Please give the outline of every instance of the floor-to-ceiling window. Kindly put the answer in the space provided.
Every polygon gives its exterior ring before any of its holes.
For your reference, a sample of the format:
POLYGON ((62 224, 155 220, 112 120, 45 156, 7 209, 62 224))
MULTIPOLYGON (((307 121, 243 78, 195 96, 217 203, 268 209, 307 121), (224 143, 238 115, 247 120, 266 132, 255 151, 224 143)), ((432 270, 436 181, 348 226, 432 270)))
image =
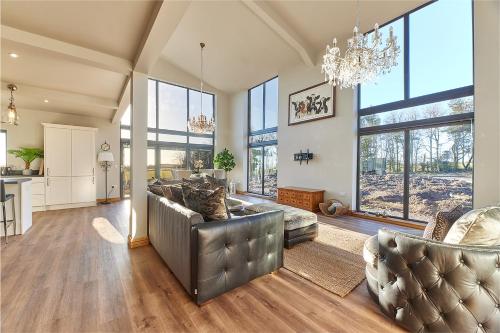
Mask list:
POLYGON ((472 207, 473 131, 474 108, 473 63, 473 17, 471 0, 440 0, 426 5, 389 23, 380 30, 387 35, 389 26, 393 27, 401 48, 398 64, 390 73, 379 78, 378 82, 363 85, 359 88, 358 190, 357 210, 367 212, 425 222, 431 221, 439 210, 449 210, 458 205, 472 207))
POLYGON ((277 137, 278 115, 278 78, 276 77, 248 90, 248 159, 247 192, 275 197, 277 194, 277 137))
MULTIPOLYGON (((214 140, 214 133, 204 134, 199 134, 191 132, 188 127, 188 119, 201 113, 201 95, 200 91, 151 79, 148 82, 148 124, 147 179, 173 179, 172 169, 192 169, 195 161, 202 160, 204 169, 213 168, 214 140)), ((128 110, 122 118, 121 125, 122 179, 122 196, 128 196, 130 175, 129 169, 130 161, 130 113, 128 110)), ((210 118, 215 116, 215 95, 203 92, 203 114, 210 118)))

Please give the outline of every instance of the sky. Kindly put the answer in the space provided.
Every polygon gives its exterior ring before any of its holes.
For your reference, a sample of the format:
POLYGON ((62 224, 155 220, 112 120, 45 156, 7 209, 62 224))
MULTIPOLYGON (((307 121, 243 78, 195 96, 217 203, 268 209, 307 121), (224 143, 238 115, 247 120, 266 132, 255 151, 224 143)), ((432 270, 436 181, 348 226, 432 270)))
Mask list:
MULTIPOLYGON (((410 97, 415 97, 474 84, 473 83, 472 13, 472 2, 468 0, 440 0, 409 15, 410 52, 410 97)), ((385 76, 380 78, 377 83, 368 84, 362 87, 361 100, 361 108, 377 105, 400 100, 404 98, 403 73, 403 65, 404 23, 402 18, 391 24, 397 37, 401 52, 398 62, 398 66, 385 76)), ((388 34, 388 25, 380 30, 386 37, 388 34)))

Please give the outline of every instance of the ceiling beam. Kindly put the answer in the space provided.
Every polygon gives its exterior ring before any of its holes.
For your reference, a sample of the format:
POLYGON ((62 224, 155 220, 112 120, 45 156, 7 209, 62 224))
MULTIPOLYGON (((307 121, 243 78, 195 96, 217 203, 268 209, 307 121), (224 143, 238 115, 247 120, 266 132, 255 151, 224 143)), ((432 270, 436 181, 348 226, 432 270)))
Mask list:
POLYGON ((42 50, 57 54, 63 57, 73 61, 122 74, 129 75, 132 69, 132 65, 130 61, 122 58, 79 46, 54 39, 3 25, 1 25, 1 39, 7 40, 24 45, 28 47, 42 50))
POLYGON ((130 85, 131 83, 130 76, 128 76, 125 84, 122 90, 119 100, 118 107, 114 113, 112 119, 112 123, 114 124, 120 121, 127 108, 129 107, 130 103, 130 91, 131 93, 130 85))
POLYGON ((163 1, 158 3, 157 7, 152 17, 140 46, 134 64, 134 71, 148 74, 154 65, 160 57, 162 52, 178 25, 184 15, 190 4, 190 1, 163 1))
MULTIPOLYGON (((24 97, 32 99, 37 99, 41 101, 46 99, 51 102, 63 102, 83 106, 100 108, 111 109, 118 109, 118 104, 115 100, 106 98, 85 95, 76 93, 57 90, 22 84, 23 83, 16 83, 19 89, 15 93, 16 98, 19 97, 24 97)), ((3 94, 10 94, 7 88, 7 82, 2 82, 2 90, 3 94)))
POLYGON ((260 19, 266 24, 280 37, 294 49, 300 56, 306 65, 312 67, 315 65, 315 55, 312 48, 308 44, 295 30, 293 27, 286 22, 264 1, 242 0, 243 3, 260 19))

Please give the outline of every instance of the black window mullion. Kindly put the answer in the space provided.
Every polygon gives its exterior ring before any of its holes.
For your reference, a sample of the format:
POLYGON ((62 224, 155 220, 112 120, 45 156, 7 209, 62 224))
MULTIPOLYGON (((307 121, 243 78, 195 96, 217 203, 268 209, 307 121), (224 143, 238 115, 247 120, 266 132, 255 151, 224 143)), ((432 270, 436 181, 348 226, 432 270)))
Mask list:
POLYGON ((410 130, 406 129, 404 132, 404 164, 403 162, 404 168, 404 180, 403 184, 404 188, 403 203, 403 218, 408 220, 409 214, 409 184, 410 160, 411 156, 410 145, 410 130))
POLYGON ((156 113, 155 111, 156 119, 156 127, 155 136, 157 142, 159 139, 159 137, 158 130, 160 126, 159 125, 159 82, 157 81, 155 81, 156 99, 155 105, 156 107, 156 113))
POLYGON ((187 137, 187 143, 189 146, 190 138, 189 122, 190 120, 190 100, 189 95, 190 89, 187 89, 186 92, 187 106, 187 110, 186 115, 187 113, 186 133, 188 134, 187 137))
POLYGON ((404 61, 404 100, 408 100, 410 97, 410 72, 409 68, 410 64, 410 46, 409 41, 410 43, 409 23, 410 17, 407 13, 404 17, 404 55, 403 53, 404 61))
POLYGON ((266 109, 265 105, 266 87, 266 83, 264 83, 263 86, 263 94, 262 103, 263 117, 263 121, 262 130, 263 130, 267 127, 265 127, 266 109))
POLYGON ((265 146, 261 147, 262 165, 262 176, 261 185, 262 189, 261 190, 261 194, 264 195, 264 186, 265 180, 264 182, 265 171, 264 173, 265 159, 264 151, 265 146))

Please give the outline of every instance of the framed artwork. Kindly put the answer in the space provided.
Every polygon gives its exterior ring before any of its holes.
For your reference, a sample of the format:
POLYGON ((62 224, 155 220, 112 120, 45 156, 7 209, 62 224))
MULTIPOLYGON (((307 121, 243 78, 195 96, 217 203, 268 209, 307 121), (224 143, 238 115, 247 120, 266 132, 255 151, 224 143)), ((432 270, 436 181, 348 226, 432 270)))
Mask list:
POLYGON ((326 82, 321 83, 290 94, 289 97, 288 124, 289 126, 312 121, 333 117, 335 116, 335 87, 330 85, 326 82))

